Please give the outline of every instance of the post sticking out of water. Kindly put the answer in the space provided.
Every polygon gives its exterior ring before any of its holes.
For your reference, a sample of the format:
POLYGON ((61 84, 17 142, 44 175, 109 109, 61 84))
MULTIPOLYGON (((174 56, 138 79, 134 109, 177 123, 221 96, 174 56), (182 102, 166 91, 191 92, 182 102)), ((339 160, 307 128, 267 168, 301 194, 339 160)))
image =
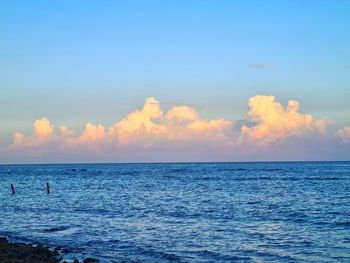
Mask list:
POLYGON ((12 195, 13 194, 15 194, 16 190, 15 192, 15 188, 13 184, 11 184, 12 195))
POLYGON ((50 194, 50 188, 51 188, 49 183, 48 181, 46 186, 47 190, 47 194, 50 194))

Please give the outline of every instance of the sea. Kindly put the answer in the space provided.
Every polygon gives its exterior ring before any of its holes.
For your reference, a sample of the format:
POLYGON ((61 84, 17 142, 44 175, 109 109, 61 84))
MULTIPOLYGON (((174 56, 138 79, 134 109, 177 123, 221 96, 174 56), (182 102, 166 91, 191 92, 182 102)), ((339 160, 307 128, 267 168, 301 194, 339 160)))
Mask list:
POLYGON ((64 248, 64 256, 68 259, 93 257, 105 262, 350 262, 350 162, 249 162, 245 163, 170 163, 148 164, 57 164, 35 165, 0 165, 0 235, 16 241, 64 248), (16 193, 11 192, 11 184, 15 185, 16 193), (51 192, 47 194, 47 181, 51 192))

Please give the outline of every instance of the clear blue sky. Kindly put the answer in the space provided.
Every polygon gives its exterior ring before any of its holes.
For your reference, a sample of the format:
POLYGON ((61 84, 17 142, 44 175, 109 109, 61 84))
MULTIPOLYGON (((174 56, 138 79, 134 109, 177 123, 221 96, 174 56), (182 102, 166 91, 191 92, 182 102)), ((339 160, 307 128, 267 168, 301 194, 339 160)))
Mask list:
POLYGON ((350 123, 350 1, 151 1, 25 1, 5 0, 0 2, 0 145, 9 142, 14 131, 30 131, 34 119, 44 116, 57 123, 77 128, 88 122, 100 122, 108 125, 124 117, 127 113, 143 104, 145 97, 152 96, 158 99, 166 109, 176 104, 191 105, 204 112, 206 117, 236 120, 247 118, 247 99, 257 94, 274 95, 284 104, 288 99, 298 99, 302 107, 301 111, 320 117, 329 117, 340 127, 350 123), (263 68, 253 68, 253 64, 262 64, 263 68))

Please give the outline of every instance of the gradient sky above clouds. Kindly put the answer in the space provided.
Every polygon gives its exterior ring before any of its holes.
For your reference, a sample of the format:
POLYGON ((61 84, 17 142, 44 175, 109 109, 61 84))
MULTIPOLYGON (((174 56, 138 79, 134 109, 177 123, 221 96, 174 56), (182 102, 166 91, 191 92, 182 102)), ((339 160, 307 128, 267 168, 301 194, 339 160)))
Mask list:
POLYGON ((350 153, 350 20, 350 1, 90 1, 1 1, 0 7, 0 162, 110 161, 125 161, 268 160, 286 160, 349 159, 350 153), (125 120, 131 113, 142 110, 146 98, 153 98, 160 106, 162 113, 132 136, 123 129, 130 129, 125 120), (46 137, 33 127, 33 123, 45 117, 54 128, 46 137), (104 131, 101 141, 90 141, 102 127, 104 131), (93 153, 87 156, 83 148, 88 147, 93 153), (115 127, 114 137, 110 134, 111 127, 115 127), (89 145, 81 145, 85 137, 89 145), (275 123, 284 123, 282 128, 275 123), (185 148, 191 144, 191 150, 185 148))

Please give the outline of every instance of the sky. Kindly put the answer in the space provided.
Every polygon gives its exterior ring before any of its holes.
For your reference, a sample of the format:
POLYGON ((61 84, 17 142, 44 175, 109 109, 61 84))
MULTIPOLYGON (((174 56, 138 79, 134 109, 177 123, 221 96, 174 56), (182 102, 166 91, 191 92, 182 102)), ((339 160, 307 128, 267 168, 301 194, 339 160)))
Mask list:
POLYGON ((232 161, 315 160, 350 160, 350 1, 325 1, 204 1, 70 1, 66 0, 40 1, 3 0, 0 5, 0 163, 110 162, 232 161))

